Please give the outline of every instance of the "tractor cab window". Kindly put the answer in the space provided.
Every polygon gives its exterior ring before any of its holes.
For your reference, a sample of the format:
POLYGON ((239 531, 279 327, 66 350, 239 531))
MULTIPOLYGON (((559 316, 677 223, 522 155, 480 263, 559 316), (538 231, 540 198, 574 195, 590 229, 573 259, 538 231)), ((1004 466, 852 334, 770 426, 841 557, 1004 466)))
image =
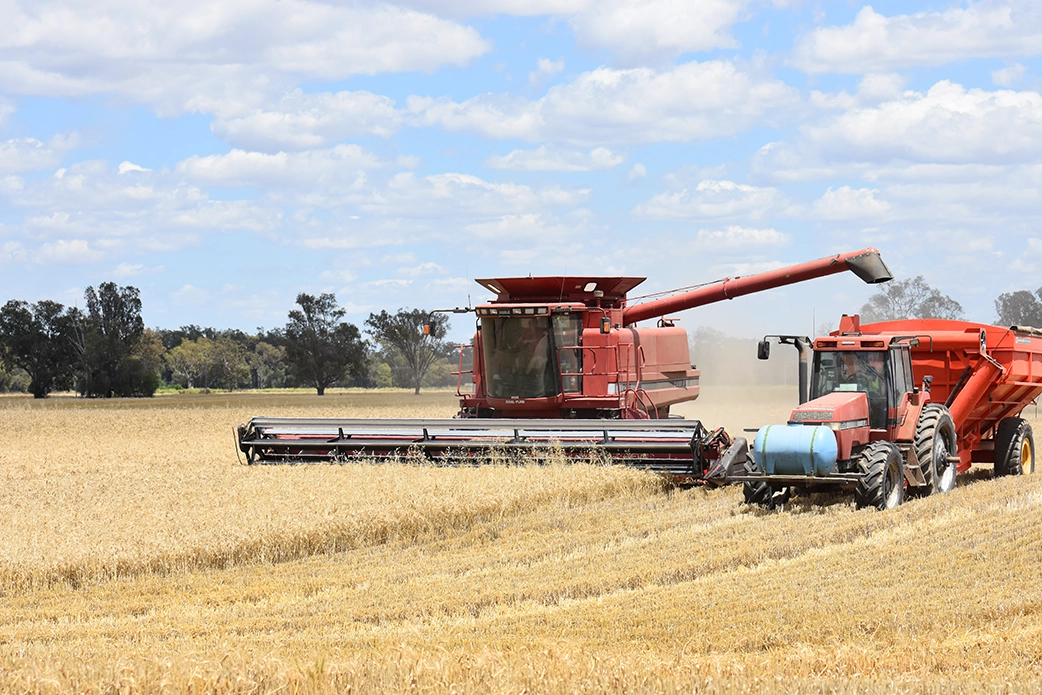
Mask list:
POLYGON ((868 395, 870 427, 877 429, 885 429, 888 401, 886 383, 886 353, 881 351, 829 351, 831 352, 815 352, 811 398, 817 398, 832 392, 864 392, 868 395))
POLYGON ((891 361, 895 387, 894 392, 898 402, 904 393, 913 391, 915 386, 911 366, 910 350, 908 346, 904 345, 898 345, 891 348, 891 361))
POLYGON ((481 329, 488 395, 494 398, 544 398, 559 394, 555 370, 553 330, 549 316, 511 316, 507 317, 482 317, 481 329))

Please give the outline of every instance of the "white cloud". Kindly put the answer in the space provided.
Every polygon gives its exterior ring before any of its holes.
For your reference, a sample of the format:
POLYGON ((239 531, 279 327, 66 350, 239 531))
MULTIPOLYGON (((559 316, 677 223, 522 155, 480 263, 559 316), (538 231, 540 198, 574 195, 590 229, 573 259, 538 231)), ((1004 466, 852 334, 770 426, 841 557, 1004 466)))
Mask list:
POLYGON ((1012 162, 1036 159, 1042 154, 1042 95, 1036 92, 969 90, 946 80, 936 83, 927 93, 907 92, 899 99, 871 108, 856 108, 844 113, 825 125, 808 128, 806 132, 808 139, 833 158, 849 158, 883 162, 892 158, 936 162, 1012 162))
POLYGON ((395 132, 403 122, 404 114, 396 109, 392 99, 365 91, 307 94, 297 89, 273 103, 238 113, 224 112, 218 114, 210 127, 214 134, 240 147, 270 151, 282 149, 313 149, 349 137, 367 134, 387 136, 395 132))
POLYGON ((433 217, 448 219, 470 216, 493 216, 522 213, 527 211, 577 204, 588 198, 589 189, 565 189, 559 186, 536 188, 519 184, 487 181, 469 174, 449 173, 418 177, 410 172, 403 172, 392 177, 386 186, 358 206, 362 211, 391 217, 422 219, 433 217))
POLYGON ((66 240, 62 239, 54 242, 44 243, 40 249, 36 252, 34 260, 40 264, 75 264, 96 262, 102 258, 102 253, 92 247, 84 240, 66 240))
POLYGON ((574 172, 611 169, 624 161, 624 157, 615 154, 605 147, 598 147, 586 152, 554 148, 544 145, 534 150, 514 150, 502 157, 493 155, 484 162, 490 168, 502 170, 531 171, 551 171, 574 172))
POLYGON ((299 242, 303 247, 313 250, 352 250, 382 246, 396 243, 396 240, 386 237, 375 237, 359 231, 355 233, 335 236, 300 238, 299 242))
POLYGON ((113 270, 113 275, 118 278, 126 278, 140 275, 148 270, 143 264, 133 264, 122 262, 113 270))
POLYGON ((496 219, 465 225, 464 230, 478 240, 492 244, 496 255, 504 262, 511 265, 522 265, 531 263, 537 259, 544 259, 549 249, 560 259, 574 257, 576 263, 582 263, 580 256, 584 225, 580 223, 572 226, 566 225, 547 215, 532 213, 519 213, 500 217, 496 219))
POLYGON ((491 47, 474 29, 430 15, 385 4, 335 5, 314 0, 241 0, 232 4, 189 0, 175 5, 153 1, 115 0, 101 4, 68 4, 56 0, 14 1, 5 4, 4 21, 0 26, 0 89, 9 94, 72 96, 111 92, 151 105, 164 115, 192 111, 219 111, 229 104, 255 103, 260 96, 282 93, 293 79, 336 80, 356 75, 418 70, 431 71, 447 65, 464 65, 491 47))
POLYGON ((540 86, 548 79, 558 74, 564 70, 565 64, 564 59, 552 61, 546 58, 539 58, 537 61, 537 69, 529 74, 528 78, 530 83, 535 86, 540 86))
POLYGON ((548 222, 544 215, 529 213, 524 214, 506 215, 492 221, 469 224, 464 229, 482 239, 499 239, 517 241, 531 241, 539 239, 556 239, 564 241, 569 232, 568 228, 561 224, 548 222))
POLYGON ((1011 55, 1037 55, 1042 52, 1042 13, 1036 0, 985 0, 939 12, 925 12, 889 17, 879 14, 870 5, 861 8, 852 24, 836 27, 820 27, 797 40, 790 63, 805 71, 813 73, 833 72, 852 73, 881 72, 912 66, 936 66, 972 58, 1003 57, 1011 55))
POLYGON ((257 232, 273 232, 281 227, 283 214, 281 210, 256 205, 246 200, 234 200, 230 201, 206 201, 202 204, 184 209, 176 213, 171 220, 174 226, 186 229, 196 228, 206 231, 221 230, 225 231, 242 230, 257 232))
POLYGON ((28 253, 21 242, 5 242, 0 247, 0 263, 6 263, 23 262, 28 259, 28 253))
POLYGON ((379 168, 386 165, 373 154, 356 145, 339 145, 327 150, 270 154, 235 150, 223 155, 193 156, 179 163, 175 170, 192 180, 220 186, 256 186, 262 188, 309 188, 329 186, 359 186, 365 182, 364 171, 379 168))
POLYGON ((623 0, 493 0, 478 3, 461 0, 403 0, 402 4, 442 16, 469 17, 498 15, 533 16, 545 15, 567 19, 581 45, 588 48, 612 50, 620 61, 633 64, 638 61, 666 61, 683 53, 737 47, 737 43, 730 33, 733 24, 744 19, 750 0, 623 0))
POLYGON ((401 0, 396 4, 410 7, 437 15, 461 18, 470 17, 484 17, 502 14, 516 16, 535 16, 560 14, 567 15, 589 10, 593 4, 592 0, 484 0, 478 3, 471 0, 401 0))
POLYGON ((866 188, 854 189, 849 186, 842 186, 835 190, 831 187, 813 204, 812 213, 815 218, 826 220, 859 220, 867 218, 876 218, 888 212, 891 206, 887 201, 876 198, 879 190, 866 188))
POLYGON ((128 161, 124 161, 119 165, 118 170, 119 174, 125 174, 129 172, 147 172, 152 170, 128 161))
POLYGON ((749 0, 700 0, 694 3, 687 0, 603 0, 592 4, 586 11, 578 13, 570 20, 580 45, 613 49, 622 61, 631 63, 672 58, 686 52, 738 47, 730 33, 731 26, 741 18, 749 0))
POLYGON ((396 271, 401 275, 412 277, 418 277, 429 276, 433 274, 444 274, 447 270, 436 262, 425 262, 418 265, 409 267, 401 267, 396 271))
POLYGON ((777 209, 782 202, 781 195, 776 189, 756 187, 725 180, 706 180, 699 182, 695 188, 662 193, 655 196, 646 203, 637 206, 634 211, 638 216, 665 219, 689 219, 740 218, 753 219, 760 218, 777 209))
POLYGON ((641 163, 636 163, 630 170, 628 174, 628 180, 633 181, 643 178, 647 175, 647 168, 641 163))
POLYGON ((534 102, 506 94, 483 95, 458 103, 448 99, 409 99, 409 110, 420 114, 414 122, 440 125, 449 130, 476 132, 489 138, 520 138, 528 140, 562 140, 585 143, 690 141, 736 134, 755 125, 772 124, 800 106, 797 92, 778 80, 747 72, 728 61, 688 62, 663 71, 644 68, 621 70, 603 67, 584 73, 570 83, 552 87, 544 97, 534 102))
POLYGON ((47 143, 32 138, 11 139, 0 143, 0 175, 33 172, 52 168, 59 164, 67 153, 78 145, 79 137, 73 134, 54 135, 47 143))
POLYGON ((1025 239, 1025 244, 1026 248, 1016 257, 1010 265, 1010 270, 1017 273, 1027 274, 1031 276, 1029 282, 1032 288, 1037 282, 1039 272, 1042 272, 1042 239, 1035 237, 1025 239))
POLYGON ((991 78, 995 84, 1004 87, 1010 87, 1022 81, 1026 70, 1022 64, 1018 63, 1014 63, 1004 68, 995 70, 990 73, 991 78))
POLYGON ((773 248, 787 246, 791 240, 789 235, 779 232, 772 228, 760 229, 737 226, 729 226, 722 230, 699 230, 697 237, 698 248, 710 251, 739 251, 753 253, 760 249, 767 247, 773 248))

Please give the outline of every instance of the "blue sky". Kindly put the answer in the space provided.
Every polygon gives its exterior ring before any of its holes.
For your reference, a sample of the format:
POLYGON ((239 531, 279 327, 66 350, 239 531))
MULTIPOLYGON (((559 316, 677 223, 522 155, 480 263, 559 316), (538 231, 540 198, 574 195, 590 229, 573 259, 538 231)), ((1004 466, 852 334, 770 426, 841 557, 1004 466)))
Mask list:
MULTIPOLYGON (((333 292, 356 324, 380 308, 457 306, 489 298, 472 279, 510 275, 621 274, 648 277, 636 295, 753 272, 867 246, 877 246, 898 278, 920 276, 961 303, 968 319, 991 322, 998 293, 1042 287, 1042 61, 1042 8, 1028 0, 984 2, 802 2, 798 0, 555 0, 413 0, 396 4, 274 0, 165 3, 119 0, 86 3, 5 1, 0 38, 0 298, 82 304, 83 288, 110 280, 140 288, 147 325, 172 328, 189 324, 248 330, 283 325, 297 293, 333 292)), ((683 313, 681 326, 711 325, 736 335, 805 331, 858 309, 874 290, 847 274, 683 313)), ((472 319, 454 318, 453 338, 466 339, 472 319)))

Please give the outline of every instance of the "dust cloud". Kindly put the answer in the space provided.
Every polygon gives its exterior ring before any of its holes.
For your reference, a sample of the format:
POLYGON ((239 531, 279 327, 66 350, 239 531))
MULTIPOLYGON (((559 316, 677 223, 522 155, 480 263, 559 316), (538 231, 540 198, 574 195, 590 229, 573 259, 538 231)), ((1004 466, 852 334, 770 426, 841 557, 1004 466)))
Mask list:
POLYGON ((759 360, 756 353, 757 339, 735 337, 715 328, 702 326, 693 331, 690 340, 691 361, 700 371, 700 394, 697 400, 672 407, 670 413, 691 419, 700 419, 707 428, 724 427, 732 436, 749 435, 744 430, 787 421, 789 414, 798 401, 798 354, 794 346, 772 343, 770 360, 759 360))

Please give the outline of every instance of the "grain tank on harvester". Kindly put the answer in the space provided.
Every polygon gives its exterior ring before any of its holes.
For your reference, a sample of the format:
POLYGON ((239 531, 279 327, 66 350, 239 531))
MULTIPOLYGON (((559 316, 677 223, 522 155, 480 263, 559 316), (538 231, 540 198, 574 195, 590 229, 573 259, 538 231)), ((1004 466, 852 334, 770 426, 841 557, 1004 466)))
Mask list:
POLYGON ((697 398, 699 373, 690 362, 687 333, 667 317, 671 313, 849 270, 868 283, 890 281, 891 275, 876 249, 869 248, 743 277, 730 278, 641 303, 629 304, 626 294, 645 279, 637 277, 538 277, 485 279, 477 281, 497 297, 473 309, 478 323, 472 346, 460 346, 460 410, 452 419, 286 419, 258 417, 237 428, 238 446, 248 463, 267 463, 389 458, 415 452, 435 463, 475 463, 523 451, 529 455, 610 456, 612 463, 639 466, 689 479, 700 479, 712 464, 740 451, 724 429, 709 430, 699 421, 670 417, 670 406, 697 398), (473 368, 464 368, 463 354, 472 350, 473 368), (636 325, 657 318, 656 326, 636 325))
MULTIPOLYGON (((862 325, 858 316, 844 316, 837 331, 814 340, 796 336, 774 336, 800 350, 800 402, 785 425, 769 425, 759 429, 749 457, 736 456, 709 474, 717 482, 743 482, 746 502, 772 508, 795 492, 834 489, 852 490, 857 506, 884 509, 900 505, 905 496, 922 497, 954 489, 957 475, 977 463, 993 464, 996 477, 1035 472, 1035 448, 1030 424, 1020 416, 1024 408, 1042 395, 1042 331, 1028 327, 1001 327, 961 321, 930 319, 889 321, 862 325)), ((770 348, 766 340, 760 344, 760 358, 767 358, 770 348)))

